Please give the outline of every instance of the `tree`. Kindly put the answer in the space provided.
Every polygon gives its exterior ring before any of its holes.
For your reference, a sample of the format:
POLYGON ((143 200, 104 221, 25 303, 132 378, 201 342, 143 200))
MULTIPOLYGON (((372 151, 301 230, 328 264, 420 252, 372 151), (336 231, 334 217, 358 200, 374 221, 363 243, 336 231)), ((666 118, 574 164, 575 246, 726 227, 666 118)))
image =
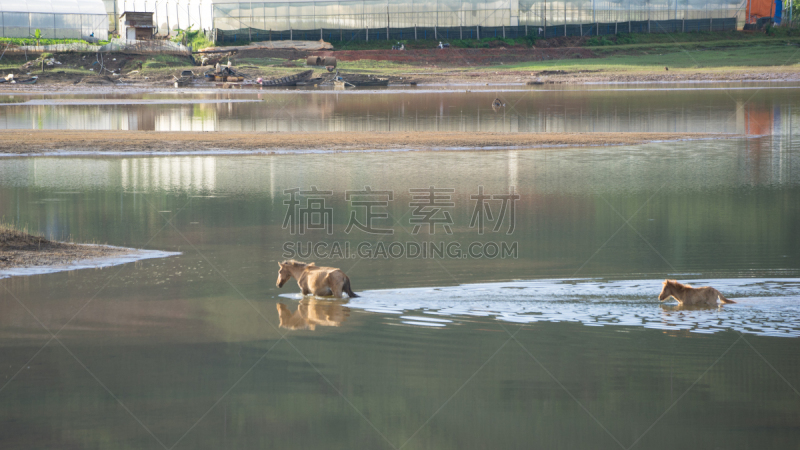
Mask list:
POLYGON ((35 29, 35 31, 33 35, 31 37, 35 40, 36 44, 36 46, 40 46, 40 43, 42 38, 42 34, 40 29, 35 29))

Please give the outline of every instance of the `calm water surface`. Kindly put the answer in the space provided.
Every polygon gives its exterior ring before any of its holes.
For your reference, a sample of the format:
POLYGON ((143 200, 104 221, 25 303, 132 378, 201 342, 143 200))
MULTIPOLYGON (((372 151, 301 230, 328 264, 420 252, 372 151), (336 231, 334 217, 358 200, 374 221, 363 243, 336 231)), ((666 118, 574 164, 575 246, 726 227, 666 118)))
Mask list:
MULTIPOLYGON (((743 108, 760 104, 765 137, 726 141, 700 141, 614 148, 422 153, 413 152, 258 156, 0 158, 0 217, 56 237, 181 253, 114 267, 0 279, 0 445, 4 448, 608 448, 794 448, 800 440, 800 239, 800 142, 790 130, 797 92, 764 90, 743 108), (344 268, 361 297, 348 301, 300 300, 293 282, 276 289, 277 262, 291 256, 344 268), (668 277, 716 287, 738 303, 710 309, 683 309, 657 300, 661 280, 668 277), (434 225, 413 229, 427 209, 415 205, 430 187, 440 190, 434 225), (501 216, 503 198, 486 198, 489 210, 474 212, 482 186, 484 196, 518 194, 501 216), (358 201, 377 201, 370 233, 350 223, 366 223, 367 207, 358 201), (495 246, 517 252, 491 257, 495 246), (299 218, 305 213, 311 220, 301 234, 299 218), (292 205, 291 189, 306 191, 292 205), (409 258, 417 246, 427 253, 409 258)), ((702 104, 681 94, 645 104, 633 92, 580 106, 590 117, 609 121, 607 111, 650 108, 659 117, 684 117, 679 127, 737 127, 736 102, 713 93, 693 92, 706 103, 706 119, 698 119, 702 104)), ((246 111, 265 114, 264 105, 238 104, 239 115, 214 123, 247 123, 246 111)), ((418 97, 416 109, 434 111, 438 100, 418 97)), ((307 107, 315 123, 321 123, 318 98, 307 107)), ((380 102, 347 94, 355 115, 358 102, 380 102)), ((576 110, 567 108, 566 123, 576 124, 576 110)), ((647 122, 656 128, 671 126, 661 119, 647 122)), ((120 107, 123 115, 142 106, 120 107)))
POLYGON ((352 91, 337 93, 323 91, 271 90, 201 91, 117 94, 0 94, 0 129, 31 129, 205 131, 479 131, 502 132, 597 132, 605 131, 684 132, 717 132, 762 135, 772 133, 791 117, 800 100, 800 90, 794 83, 692 83, 688 84, 648 84, 531 87, 523 86, 472 86, 420 87, 412 90, 352 91), (506 105, 495 112, 491 106, 496 97, 506 105))

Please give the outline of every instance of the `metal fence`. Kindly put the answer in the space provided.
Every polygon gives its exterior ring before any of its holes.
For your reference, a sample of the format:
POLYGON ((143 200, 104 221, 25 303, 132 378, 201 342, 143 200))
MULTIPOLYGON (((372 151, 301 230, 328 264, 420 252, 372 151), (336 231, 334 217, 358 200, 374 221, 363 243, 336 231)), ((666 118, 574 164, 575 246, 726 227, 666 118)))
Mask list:
POLYGON ((301 40, 352 41, 387 40, 409 40, 432 39, 437 40, 476 39, 493 37, 512 38, 527 36, 536 36, 546 38, 566 36, 585 36, 610 35, 621 33, 663 33, 736 30, 737 26, 737 17, 732 18, 627 21, 621 22, 603 22, 580 24, 566 24, 543 26, 532 26, 528 25, 489 27, 478 26, 470 27, 424 27, 365 29, 260 30, 251 28, 235 30, 216 30, 217 43, 229 43, 241 41, 301 40))
MULTIPOLYGON (((304 39, 313 35, 315 39, 335 37, 337 31, 341 39, 397 39, 392 36, 409 36, 414 29, 416 39, 441 38, 451 39, 455 30, 459 36, 472 33, 472 37, 506 34, 519 35, 518 27, 536 27, 536 32, 550 36, 558 32, 554 27, 564 28, 560 35, 581 34, 581 27, 601 29, 601 24, 631 23, 628 27, 633 31, 636 22, 648 22, 650 31, 654 33, 653 22, 658 22, 658 30, 714 30, 735 28, 745 21, 745 2, 736 1, 714 0, 702 3, 692 0, 621 0, 614 2, 583 0, 557 2, 525 0, 438 0, 422 2, 416 0, 400 3, 383 0, 344 1, 340 0, 301 0, 292 2, 216 2, 213 6, 213 20, 218 40, 225 42, 233 40, 304 39), (570 31, 573 26, 578 26, 578 32, 570 31), (673 22, 680 21, 680 28, 673 22)), ((528 28, 524 34, 532 34, 528 28)))

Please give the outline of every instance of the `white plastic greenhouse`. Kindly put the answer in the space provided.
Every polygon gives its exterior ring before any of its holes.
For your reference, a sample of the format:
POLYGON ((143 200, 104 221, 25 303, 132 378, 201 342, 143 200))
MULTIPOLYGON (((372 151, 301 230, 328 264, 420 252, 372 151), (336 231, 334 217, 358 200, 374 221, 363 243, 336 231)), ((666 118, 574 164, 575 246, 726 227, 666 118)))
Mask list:
POLYGON ((102 40, 108 40, 109 21, 107 12, 102 0, 0 0, 0 37, 10 37, 31 38, 39 29, 42 38, 77 39, 92 37, 102 40))
POLYGON ((744 0, 410 0, 273 0, 262 2, 239 0, 213 0, 213 16, 216 41, 223 42, 274 40, 382 40, 431 39, 440 40, 491 37, 514 37, 534 35, 542 37, 607 35, 622 32, 655 33, 662 32, 718 31, 736 29, 738 22, 744 22, 744 0))

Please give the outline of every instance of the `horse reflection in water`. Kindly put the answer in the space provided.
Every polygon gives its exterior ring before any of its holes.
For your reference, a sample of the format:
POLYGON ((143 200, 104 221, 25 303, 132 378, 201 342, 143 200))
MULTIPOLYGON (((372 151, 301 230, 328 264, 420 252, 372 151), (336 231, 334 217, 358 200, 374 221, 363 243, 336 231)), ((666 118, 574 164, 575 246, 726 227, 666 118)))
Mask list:
POLYGON ((659 305, 664 312, 696 311, 715 311, 722 310, 721 305, 695 304, 665 304, 663 303, 659 305))
POLYGON ((280 320, 279 327, 293 330, 302 330, 306 329, 315 330, 316 326, 333 326, 337 327, 349 317, 350 313, 350 309, 344 306, 348 300, 319 300, 311 298, 307 298, 300 301, 297 310, 293 312, 283 303, 277 303, 276 307, 278 311, 280 320))

